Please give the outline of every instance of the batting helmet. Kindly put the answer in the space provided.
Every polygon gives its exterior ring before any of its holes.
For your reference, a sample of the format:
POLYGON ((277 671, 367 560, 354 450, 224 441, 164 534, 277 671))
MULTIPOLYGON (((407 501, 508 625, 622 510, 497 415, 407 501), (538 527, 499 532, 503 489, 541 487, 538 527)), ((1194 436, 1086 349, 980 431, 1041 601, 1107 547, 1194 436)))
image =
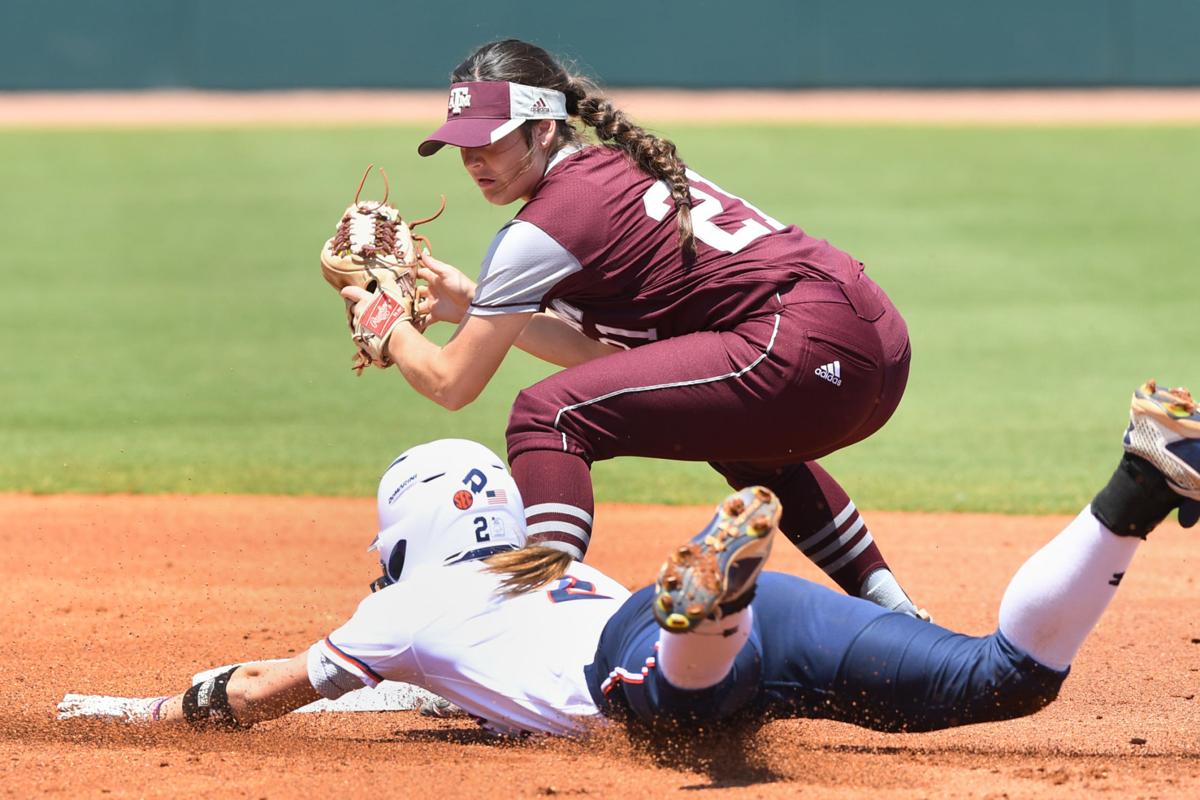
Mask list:
POLYGON ((384 472, 377 493, 379 532, 370 547, 379 553, 383 576, 371 585, 374 590, 406 578, 419 568, 454 564, 483 558, 495 553, 524 547, 526 532, 524 509, 518 488, 499 457, 482 445, 469 440, 446 439, 415 446, 395 459, 384 472))

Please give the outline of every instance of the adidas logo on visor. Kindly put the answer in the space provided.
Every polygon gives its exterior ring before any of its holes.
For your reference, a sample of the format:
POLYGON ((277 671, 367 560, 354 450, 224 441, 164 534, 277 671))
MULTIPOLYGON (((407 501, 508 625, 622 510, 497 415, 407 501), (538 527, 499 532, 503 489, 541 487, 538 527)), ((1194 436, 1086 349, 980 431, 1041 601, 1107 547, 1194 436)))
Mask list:
POLYGON ((550 109, 544 98, 539 97, 536 102, 531 105, 530 109, 530 113, 535 114, 540 114, 549 113, 550 109))

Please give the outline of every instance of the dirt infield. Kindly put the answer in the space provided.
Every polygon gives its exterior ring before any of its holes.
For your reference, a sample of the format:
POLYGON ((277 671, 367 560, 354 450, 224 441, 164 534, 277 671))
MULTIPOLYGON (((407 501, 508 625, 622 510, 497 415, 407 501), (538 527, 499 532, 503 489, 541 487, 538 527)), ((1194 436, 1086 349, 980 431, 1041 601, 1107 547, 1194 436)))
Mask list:
MULTIPOLYGON (((611 94, 617 104, 636 118, 652 121, 882 123, 911 124, 1171 124, 1200 122, 1200 89, 1160 89, 893 91, 852 90, 848 91, 679 91, 614 88, 611 94)), ((350 91, 226 92, 177 91, 0 93, 0 128, 45 127, 145 127, 202 125, 425 124, 436 121, 446 106, 443 91, 350 91)))
MULTIPOLYGON (((363 550, 373 527, 371 500, 310 498, 55 496, 0 495, 0 593, 11 644, 0 662, 0 753, 6 796, 282 796, 519 797, 641 797, 722 787, 735 797, 1061 797, 1065 796, 1194 797, 1200 794, 1200 597, 1196 540, 1172 525, 1159 530, 1142 550, 1109 614, 1085 647, 1058 703, 1030 719, 930 734, 883 735, 829 722, 779 721, 746 740, 720 742, 711 765, 680 757, 670 746, 649 754, 615 732, 584 742, 491 743, 467 723, 427 720, 414 713, 303 715, 237 734, 145 733, 86 723, 55 723, 52 706, 67 691, 144 695, 183 688, 193 671, 238 660, 287 655, 307 646, 349 616, 376 570, 363 550)), ((988 632, 1007 579, 1027 554, 1060 529, 1064 518, 874 513, 867 519, 905 583, 942 623, 972 632, 988 632)), ((664 549, 706 518, 707 509, 601 506, 590 560, 632 587, 647 581, 664 549)), ((772 567, 816 578, 813 568, 782 540, 772 567)))

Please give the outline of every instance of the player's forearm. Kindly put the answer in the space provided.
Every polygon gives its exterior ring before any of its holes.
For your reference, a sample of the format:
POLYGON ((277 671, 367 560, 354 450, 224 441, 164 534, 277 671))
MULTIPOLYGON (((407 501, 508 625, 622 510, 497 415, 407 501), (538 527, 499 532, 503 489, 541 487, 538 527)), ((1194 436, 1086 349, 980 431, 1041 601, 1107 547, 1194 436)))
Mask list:
POLYGON ((411 326, 401 325, 392 335, 389 345, 389 355, 412 388, 425 397, 450 410, 458 410, 476 399, 490 377, 490 372, 483 381, 469 371, 458 368, 456 364, 445 356, 443 348, 428 340, 411 326))
POLYGON ((197 695, 194 702, 188 703, 187 692, 169 698, 160 709, 159 718, 164 721, 186 721, 202 723, 205 716, 216 725, 224 723, 229 727, 245 727, 282 716, 321 697, 309 682, 303 656, 284 661, 252 662, 237 667, 221 687, 206 689, 202 683, 190 690, 197 695), (221 712, 226 711, 232 716, 231 720, 220 720, 221 712), (189 712, 189 705, 198 708, 189 712))
POLYGON ((564 367, 572 367, 617 351, 620 349, 589 338, 556 316, 546 313, 539 313, 534 315, 516 342, 520 349, 542 360, 564 367))
POLYGON ((272 661, 245 664, 236 671, 229 683, 228 692, 231 708, 241 724, 253 724, 282 716, 298 708, 320 699, 320 695, 312 686, 308 678, 306 650, 298 656, 284 662, 272 661))
POLYGON ((68 695, 58 704, 59 720, 83 717, 112 719, 134 724, 188 724, 196 728, 241 728, 281 716, 318 699, 321 695, 311 686, 307 669, 307 651, 290 659, 251 663, 229 668, 194 685, 181 694, 154 698, 129 698, 100 695, 68 695))
POLYGON ((412 325, 402 324, 395 329, 388 343, 390 357, 415 390, 447 409, 456 410, 475 400, 496 372, 508 351, 519 337, 533 315, 529 312, 478 317, 470 315, 464 320, 448 342, 441 347, 427 340, 412 325))

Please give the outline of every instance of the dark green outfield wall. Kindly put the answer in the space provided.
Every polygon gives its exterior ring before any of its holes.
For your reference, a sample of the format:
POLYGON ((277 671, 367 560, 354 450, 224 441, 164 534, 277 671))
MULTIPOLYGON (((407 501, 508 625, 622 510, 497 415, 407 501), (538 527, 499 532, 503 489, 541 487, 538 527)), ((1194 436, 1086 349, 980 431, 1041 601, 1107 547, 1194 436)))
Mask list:
POLYGON ((0 0, 0 89, 184 87, 234 89, 302 87, 440 87, 449 69, 474 45, 503 35, 527 38, 570 56, 610 85, 813 87, 877 86, 1200 85, 1200 0, 725 0, 576 3, 528 2, 351 0, 0 0))

